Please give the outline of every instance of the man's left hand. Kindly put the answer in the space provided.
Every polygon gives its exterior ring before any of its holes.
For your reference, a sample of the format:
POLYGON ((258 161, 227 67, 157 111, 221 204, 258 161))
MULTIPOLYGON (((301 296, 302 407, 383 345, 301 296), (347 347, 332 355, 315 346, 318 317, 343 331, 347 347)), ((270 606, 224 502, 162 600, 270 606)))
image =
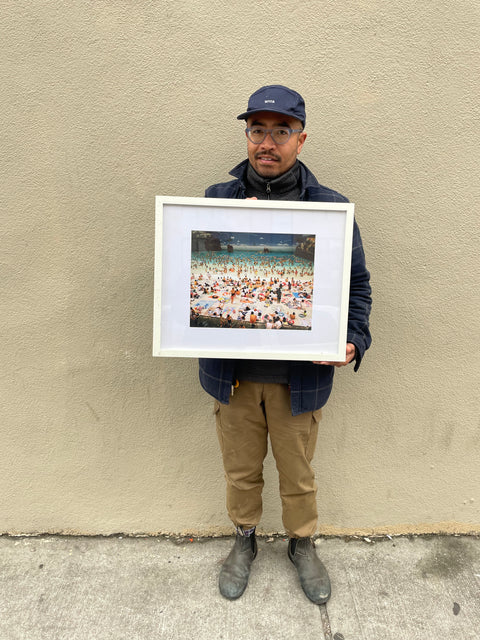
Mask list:
POLYGON ((355 345, 351 343, 347 343, 346 348, 346 360, 343 362, 318 361, 313 361, 314 364, 326 365, 330 365, 338 367, 346 366, 348 364, 354 359, 355 355, 355 345))

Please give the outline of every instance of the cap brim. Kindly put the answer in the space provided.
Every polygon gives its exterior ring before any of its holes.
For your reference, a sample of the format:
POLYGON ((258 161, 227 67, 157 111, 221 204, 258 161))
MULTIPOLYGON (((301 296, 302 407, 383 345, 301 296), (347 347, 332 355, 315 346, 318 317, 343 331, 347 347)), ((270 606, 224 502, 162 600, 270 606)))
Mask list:
MULTIPOLYGON (((261 112, 273 112, 292 117, 295 117, 283 110, 280 110, 272 108, 263 108, 261 109, 253 110, 245 112, 237 116, 237 119, 242 120, 246 120, 251 116, 261 112)), ((301 122, 301 118, 296 118, 299 119, 301 122)))

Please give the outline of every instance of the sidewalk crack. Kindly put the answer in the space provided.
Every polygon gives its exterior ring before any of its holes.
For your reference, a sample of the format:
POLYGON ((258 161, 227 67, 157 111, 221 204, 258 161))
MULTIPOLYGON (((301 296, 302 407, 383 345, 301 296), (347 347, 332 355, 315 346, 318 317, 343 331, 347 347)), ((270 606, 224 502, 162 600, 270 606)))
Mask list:
POLYGON ((324 605, 319 605, 320 613, 321 614, 322 628, 324 636, 324 640, 333 640, 332 632, 326 604, 322 604, 324 605))

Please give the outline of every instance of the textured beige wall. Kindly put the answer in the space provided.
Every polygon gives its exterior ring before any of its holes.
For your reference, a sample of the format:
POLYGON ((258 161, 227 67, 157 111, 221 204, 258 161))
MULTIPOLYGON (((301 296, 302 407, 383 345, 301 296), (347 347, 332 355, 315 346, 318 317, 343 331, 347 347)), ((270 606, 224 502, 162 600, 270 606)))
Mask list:
MULTIPOLYGON (((324 532, 480 531, 479 347, 478 240, 479 93, 478 68, 480 13, 478 1, 346 0, 339 2, 253 2, 85 0, 2 0, 1 137, 0 149, 2 232, 2 341, 0 447, 0 532, 229 532, 224 506, 223 476, 209 399, 198 386, 195 360, 151 358, 154 207, 155 194, 201 196, 207 184, 226 179, 228 170, 246 154, 242 126, 234 117, 245 107, 248 94, 263 84, 279 81, 299 90, 306 97, 309 137, 301 156, 323 183, 344 192, 355 203, 374 286, 373 345, 358 374, 342 369, 324 416, 315 462, 319 481, 320 530, 324 532)), ((266 465, 264 531, 282 530, 276 474, 270 457, 266 465)))

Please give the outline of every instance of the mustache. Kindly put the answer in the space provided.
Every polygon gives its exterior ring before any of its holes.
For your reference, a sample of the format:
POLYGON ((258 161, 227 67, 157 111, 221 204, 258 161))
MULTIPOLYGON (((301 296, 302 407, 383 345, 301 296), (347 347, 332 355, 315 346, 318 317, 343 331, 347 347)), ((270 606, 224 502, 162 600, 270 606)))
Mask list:
POLYGON ((258 159, 259 157, 266 156, 274 159, 275 160, 280 160, 281 158, 277 154, 269 152, 261 152, 259 151, 255 153, 255 159, 258 159))

